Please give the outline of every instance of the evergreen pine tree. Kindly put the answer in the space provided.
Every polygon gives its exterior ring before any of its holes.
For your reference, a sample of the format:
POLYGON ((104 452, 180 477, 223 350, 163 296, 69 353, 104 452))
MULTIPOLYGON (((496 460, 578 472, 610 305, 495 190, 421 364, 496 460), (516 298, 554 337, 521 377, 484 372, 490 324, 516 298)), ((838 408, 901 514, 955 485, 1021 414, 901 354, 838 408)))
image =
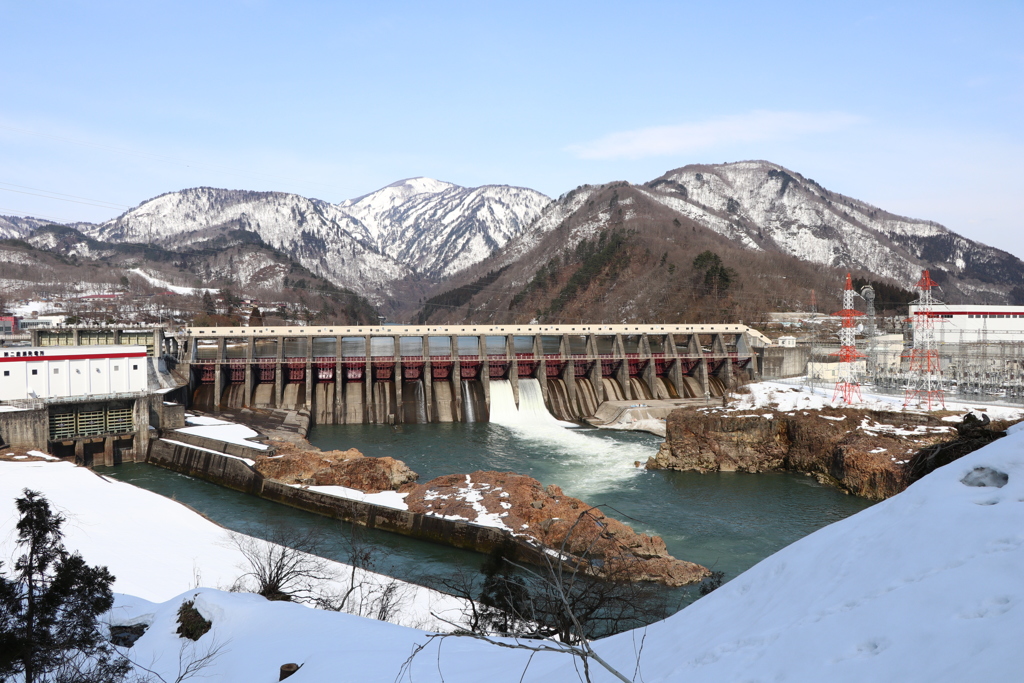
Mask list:
POLYGON ((202 307, 204 312, 208 315, 214 315, 216 312, 215 302, 207 289, 202 296, 202 307))
POLYGON ((127 675, 131 664, 116 653, 103 632, 98 618, 113 606, 112 585, 114 578, 105 567, 90 567, 78 553, 68 553, 63 544, 63 516, 52 511, 47 500, 40 493, 25 489, 24 495, 15 502, 20 515, 17 544, 25 553, 15 560, 11 576, 0 575, 0 680, 17 675, 26 683, 116 683, 127 675))
POLYGON ((264 325, 263 317, 258 306, 254 305, 251 310, 248 325, 251 327, 260 327, 264 325))

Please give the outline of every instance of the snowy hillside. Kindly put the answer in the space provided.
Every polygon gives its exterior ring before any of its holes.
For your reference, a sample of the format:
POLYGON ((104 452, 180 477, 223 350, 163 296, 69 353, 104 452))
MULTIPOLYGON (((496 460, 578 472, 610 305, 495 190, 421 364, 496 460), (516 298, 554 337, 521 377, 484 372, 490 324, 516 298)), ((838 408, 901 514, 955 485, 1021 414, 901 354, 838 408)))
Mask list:
POLYGON ((195 188, 166 194, 145 202, 112 221, 82 229, 85 234, 105 242, 146 242, 172 248, 193 244, 227 230, 246 230, 258 234, 262 240, 320 276, 365 295, 376 296, 389 291, 388 284, 413 274, 430 278, 445 276, 477 263, 520 233, 550 200, 533 190, 500 186, 466 188, 422 177, 396 183, 371 194, 336 205, 287 193, 195 188))
MULTIPOLYGON (((882 681, 1019 681, 1019 638, 1024 622, 1024 431, 1018 426, 1011 435, 930 474, 900 494, 792 544, 671 618, 643 629, 596 641, 596 651, 630 679, 649 683, 747 681, 845 682, 882 681)), ((145 553, 165 558, 167 547, 189 548, 173 555, 180 573, 193 560, 204 563, 218 551, 203 548, 204 538, 178 532, 165 537, 150 527, 163 518, 152 514, 136 515, 148 528, 107 530, 97 510, 108 506, 107 496, 73 495, 73 487, 91 475, 83 470, 73 485, 65 478, 45 476, 44 468, 72 469, 65 465, 1 465, 0 494, 9 500, 24 484, 39 487, 73 515, 72 547, 80 547, 89 561, 110 563, 122 590, 130 589, 159 603, 122 595, 112 615, 113 622, 150 624, 132 656, 173 674, 179 649, 174 620, 180 601, 195 598, 197 609, 215 623, 207 642, 227 643, 219 660, 205 673, 224 681, 273 681, 282 663, 301 663, 295 683, 345 680, 471 683, 578 681, 576 663, 563 654, 531 654, 458 637, 433 642, 415 658, 407 675, 398 676, 415 645, 427 643, 427 632, 289 604, 268 602, 259 597, 196 589, 168 600, 166 589, 152 590, 165 573, 158 561, 146 562, 145 553), (126 538, 146 544, 124 553, 126 538)), ((593 661, 589 666, 594 682, 615 680, 593 661)), ((174 503, 136 503, 134 509, 152 511, 174 503)), ((135 522, 115 512, 118 525, 135 522)), ((10 539, 9 520, 0 537, 10 539)), ((116 485, 97 482, 87 489, 116 485)))
MULTIPOLYGON (((172 249, 196 244, 233 230, 249 231, 314 273, 381 303, 390 298, 399 309, 426 294, 437 281, 461 273, 471 282, 485 273, 522 260, 511 283, 502 280, 496 287, 521 287, 542 264, 607 230, 622 228, 643 233, 657 232, 657 238, 678 245, 688 244, 701 229, 751 253, 798 258, 809 264, 847 269, 912 287, 923 269, 931 269, 946 298, 992 303, 1024 301, 1024 264, 1014 256, 967 239, 933 222, 906 218, 828 190, 799 174, 767 161, 748 161, 726 164, 685 166, 639 186, 621 182, 577 188, 554 201, 534 190, 496 185, 468 188, 428 178, 405 179, 366 195, 336 204, 286 193, 194 188, 158 196, 101 225, 75 224, 86 235, 107 242, 146 242, 172 249), (469 273, 469 268, 492 256, 482 272, 469 273)), ((23 237, 43 220, 0 217, 0 237, 23 237)), ((645 245, 662 253, 672 250, 662 245, 645 245)))
POLYGON ((524 231, 550 201, 545 195, 529 189, 501 186, 466 188, 425 178, 415 178, 393 184, 366 196, 340 204, 337 208, 354 218, 365 228, 364 238, 383 253, 429 278, 448 276, 479 262, 524 231))
POLYGON ((268 245, 279 250, 314 273, 363 294, 377 293, 388 283, 409 274, 409 270, 355 238, 361 229, 348 217, 334 210, 331 204, 286 193, 238 191, 209 188, 196 188, 163 195, 146 202, 115 219, 84 232, 97 239, 110 242, 148 242, 171 248, 185 246, 207 239, 224 230, 244 230, 256 233, 268 245))
POLYGON ((16 239, 21 238, 27 235, 33 230, 44 225, 50 224, 52 221, 45 220, 31 217, 5 216, 0 216, 0 239, 16 239))
POLYGON ((968 240, 933 222, 900 217, 861 201, 831 192, 793 171, 762 160, 718 165, 683 167, 645 184, 644 189, 650 198, 709 228, 752 249, 777 250, 813 263, 864 270, 902 282, 916 282, 922 268, 940 268, 954 276, 993 282, 1024 273, 1019 260, 1003 252, 968 240))
MULTIPOLYGON (((0 461, 0 558, 8 568, 7 559, 15 555, 17 513, 13 503, 25 487, 43 493, 54 508, 69 519, 64 527, 66 547, 79 551, 90 563, 106 565, 116 578, 114 590, 144 600, 164 602, 198 585, 227 589, 247 569, 243 555, 229 532, 188 507, 159 495, 64 462, 24 462, 0 461)), ((400 581, 398 596, 404 608, 395 622, 444 628, 444 623, 431 617, 431 613, 449 616, 459 612, 462 603, 434 591, 400 581)), ((339 586, 344 588, 352 567, 331 561, 339 586)), ((366 573, 367 584, 391 581, 378 574, 366 573)))
MULTIPOLYGON (((906 218, 828 190, 797 173, 763 160, 725 164, 685 166, 639 186, 623 182, 578 187, 549 204, 528 230, 514 240, 487 265, 492 269, 510 265, 519 274, 512 286, 521 286, 551 255, 569 253, 580 241, 592 239, 601 232, 622 228, 633 229, 646 236, 656 233, 675 245, 692 242, 694 228, 708 230, 751 252, 766 255, 784 254, 811 264, 869 273, 878 278, 891 278, 909 290, 927 268, 943 288, 942 297, 1005 303, 1024 298, 1024 264, 1011 254, 971 241, 933 222, 906 218)), ((646 244, 651 249, 662 253, 666 246, 646 244)))

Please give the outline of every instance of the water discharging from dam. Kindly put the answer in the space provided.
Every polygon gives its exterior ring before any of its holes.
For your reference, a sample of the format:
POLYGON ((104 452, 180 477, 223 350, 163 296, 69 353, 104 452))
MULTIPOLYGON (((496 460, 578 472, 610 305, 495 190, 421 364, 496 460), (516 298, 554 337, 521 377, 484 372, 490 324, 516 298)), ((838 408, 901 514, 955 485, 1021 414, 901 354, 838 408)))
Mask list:
MULTIPOLYGON (((611 432, 584 428, 572 423, 556 420, 548 411, 544 403, 539 382, 535 379, 519 379, 519 408, 515 405, 511 384, 506 380, 491 381, 490 385, 491 397, 491 423, 507 429, 517 439, 543 450, 554 458, 553 464, 572 478, 572 485, 565 492, 591 503, 588 499, 643 473, 634 466, 635 461, 645 462, 654 452, 650 444, 656 437, 638 439, 634 442, 623 441, 611 432)), ((541 479, 543 484, 557 483, 541 479)))

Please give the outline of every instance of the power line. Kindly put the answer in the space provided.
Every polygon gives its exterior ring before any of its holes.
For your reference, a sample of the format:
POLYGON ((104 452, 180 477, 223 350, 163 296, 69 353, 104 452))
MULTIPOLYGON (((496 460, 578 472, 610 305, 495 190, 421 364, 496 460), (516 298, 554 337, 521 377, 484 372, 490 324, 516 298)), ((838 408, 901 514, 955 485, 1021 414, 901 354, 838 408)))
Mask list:
POLYGON ((95 202, 109 204, 114 207, 127 208, 132 208, 132 207, 112 202, 74 195, 38 188, 20 185, 8 182, 0 181, 0 185, 7 185, 7 186, 20 188, 24 190, 33 190, 39 192, 44 192, 49 194, 95 202))
POLYGON ((12 189, 5 187, 0 187, 0 191, 4 191, 21 194, 40 197, 55 200, 108 209, 121 208, 132 208, 121 205, 114 205, 107 203, 96 203, 100 200, 94 201, 83 201, 59 197, 48 194, 43 194, 12 189))
POLYGON ((35 213, 31 216, 24 216, 24 212, 3 207, 0 207, 0 212, 9 212, 6 214, 15 217, 42 218, 55 221, 70 222, 69 219, 43 214, 35 213))

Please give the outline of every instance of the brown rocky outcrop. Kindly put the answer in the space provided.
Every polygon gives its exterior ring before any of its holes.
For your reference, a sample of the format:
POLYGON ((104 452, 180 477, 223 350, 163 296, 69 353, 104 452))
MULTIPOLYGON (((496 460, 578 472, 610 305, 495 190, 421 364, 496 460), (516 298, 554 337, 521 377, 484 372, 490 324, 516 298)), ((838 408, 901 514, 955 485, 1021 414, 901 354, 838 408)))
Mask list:
POLYGON ((440 516, 453 516, 493 526, 503 525, 516 535, 557 550, 563 550, 575 556, 600 560, 589 565, 597 574, 612 577, 628 576, 632 580, 656 581, 673 587, 699 581, 710 574, 703 566, 671 557, 661 537, 635 533, 631 528, 578 499, 565 495, 559 487, 552 485, 545 487, 534 478, 509 472, 478 471, 473 473, 442 476, 423 484, 408 484, 400 490, 409 493, 405 500, 411 511, 440 516))
POLYGON ((979 437, 975 428, 970 439, 973 448, 958 431, 959 425, 941 420, 953 413, 943 412, 926 414, 845 409, 782 412, 766 409, 746 411, 684 408, 672 412, 667 420, 667 436, 658 453, 647 461, 647 468, 705 472, 716 471, 758 472, 780 470, 805 472, 853 494, 873 499, 884 499, 901 491, 914 480, 922 459, 937 448, 962 455, 998 437, 1007 425, 994 423, 983 426, 989 437, 979 437))
POLYGON ((291 484, 302 484, 314 486, 342 486, 370 493, 397 489, 401 486, 415 480, 418 476, 401 461, 388 457, 377 458, 367 457, 354 448, 344 451, 324 451, 278 446, 276 457, 259 458, 254 468, 264 477, 291 484))

